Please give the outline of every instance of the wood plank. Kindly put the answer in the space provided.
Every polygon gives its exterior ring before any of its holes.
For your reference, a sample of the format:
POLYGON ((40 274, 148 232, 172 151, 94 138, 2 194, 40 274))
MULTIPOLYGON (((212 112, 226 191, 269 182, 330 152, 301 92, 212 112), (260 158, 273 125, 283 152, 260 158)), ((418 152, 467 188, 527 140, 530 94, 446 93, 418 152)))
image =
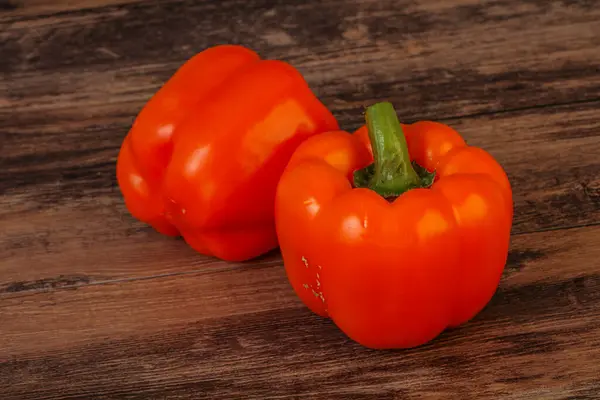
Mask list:
MULTIPOLYGON (((204 268, 223 268, 226 264, 195 254, 183 242, 161 236, 131 217, 125 208, 116 183, 114 165, 120 141, 127 129, 127 118, 116 121, 99 119, 33 128, 28 126, 10 128, 3 143, 7 156, 0 161, 0 219, 3 228, 0 232, 0 286, 4 292, 51 289, 57 287, 192 271, 204 268)), ((514 234, 600 223, 600 139, 600 122, 597 118, 600 102, 591 103, 457 119, 447 121, 462 132, 469 143, 486 148, 504 165, 513 184, 515 203, 514 234)), ((261 262, 276 262, 277 254, 271 254, 261 262)))
POLYGON ((108 6, 113 6, 130 3, 140 2, 142 0, 79 0, 75 1, 69 0, 3 0, 0 4, 0 21, 7 20, 13 20, 17 17, 46 17, 53 14, 60 13, 81 11, 83 9, 88 10, 94 8, 105 8, 108 6))
POLYGON ((45 120, 60 116, 78 120, 109 97, 111 105, 101 104, 105 111, 116 115, 133 114, 174 70, 195 53, 211 45, 222 43, 239 43, 252 47, 268 58, 283 58, 300 69, 317 94, 335 110, 342 121, 356 125, 363 105, 376 99, 388 99, 399 105, 409 119, 438 118, 600 98, 600 61, 598 25, 600 10, 586 1, 548 1, 530 0, 516 4, 510 1, 479 2, 475 0, 447 1, 379 0, 333 0, 322 2, 291 2, 276 4, 266 0, 257 1, 233 0, 215 2, 168 1, 148 2, 62 13, 51 17, 8 20, 0 23, 0 59, 6 60, 0 68, 9 78, 6 83, 10 95, 3 108, 10 108, 13 118, 27 118, 31 110, 43 107, 45 120), (39 85, 40 79, 50 84, 39 85))
POLYGON ((329 322, 310 314, 296 299, 280 266, 261 266, 217 272, 206 270, 191 275, 95 286, 3 298, 0 307, 3 334, 0 338, 0 384, 5 399, 117 397, 126 394, 147 398, 265 398, 269 396, 315 398, 452 398, 468 396, 496 398, 592 398, 600 389, 600 340, 600 256, 598 247, 589 245, 600 241, 600 226, 515 236, 510 266, 495 297, 485 310, 466 326, 447 332, 430 344, 410 351, 369 351, 349 341, 329 322))
MULTIPOLYGON (((176 279, 180 276, 222 273, 231 274, 240 269, 254 270, 270 266, 279 267, 283 263, 277 251, 252 262, 244 263, 228 263, 199 255, 179 241, 162 239, 148 230, 140 230, 127 237, 127 242, 114 237, 108 239, 98 235, 89 240, 89 245, 80 247, 75 239, 57 251, 48 251, 47 240, 43 237, 29 249, 29 260, 24 253, 21 257, 8 256, 12 260, 5 263, 2 273, 3 281, 0 287, 0 298, 17 297, 30 294, 37 291, 48 291, 108 283, 119 283, 135 279, 158 278, 176 279), (104 243, 111 240, 119 243, 104 243), (41 253, 42 247, 47 253, 41 253)), ((600 248, 592 247, 581 253, 584 243, 600 239, 594 237, 595 228, 543 232, 536 235, 526 234, 513 237, 504 279, 511 284, 525 284, 524 278, 540 281, 547 279, 571 279, 577 277, 588 256, 600 259, 600 248), (519 271, 525 267, 529 268, 526 278, 519 271)))

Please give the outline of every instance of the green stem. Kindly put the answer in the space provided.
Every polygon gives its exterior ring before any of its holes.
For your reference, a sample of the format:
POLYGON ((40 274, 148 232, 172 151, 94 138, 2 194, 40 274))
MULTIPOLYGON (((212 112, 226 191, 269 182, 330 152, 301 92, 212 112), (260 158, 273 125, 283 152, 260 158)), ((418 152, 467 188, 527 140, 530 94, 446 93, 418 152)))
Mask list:
POLYGON ((355 187, 367 187, 386 197, 396 197, 411 189, 431 186, 434 177, 418 165, 414 165, 421 175, 416 172, 411 163, 406 140, 404 135, 395 110, 390 102, 381 102, 368 107, 366 111, 366 122, 373 151, 374 163, 369 166, 354 173, 355 187))

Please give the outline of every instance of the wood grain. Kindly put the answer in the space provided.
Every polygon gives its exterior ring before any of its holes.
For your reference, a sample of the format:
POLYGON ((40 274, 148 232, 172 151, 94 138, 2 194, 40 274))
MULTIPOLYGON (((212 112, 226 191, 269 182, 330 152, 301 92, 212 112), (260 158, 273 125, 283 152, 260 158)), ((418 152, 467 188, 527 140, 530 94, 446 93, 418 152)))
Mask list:
POLYGON ((269 58, 279 58, 289 61, 303 73, 317 94, 336 110, 343 121, 355 124, 363 104, 384 98, 393 101, 408 119, 437 118, 600 98, 598 17, 600 10, 586 1, 509 1, 479 2, 475 0, 448 1, 360 1, 342 0, 317 3, 231 0, 219 2, 170 0, 160 2, 128 3, 59 13, 49 16, 23 18, 9 14, 0 25, 2 69, 10 78, 7 83, 13 118, 24 118, 30 109, 44 110, 44 121, 57 117, 80 120, 82 115, 132 115, 164 80, 189 57, 208 46, 220 43, 239 43, 247 45, 269 58), (40 79, 50 83, 39 86, 40 79))
POLYGON ((210 268, 187 275, 164 277, 147 281, 115 283, 4 298, 0 307, 4 327, 0 350, 0 386, 5 386, 4 398, 25 399, 45 394, 49 399, 82 398, 92 395, 116 396, 120 393, 135 393, 142 398, 163 398, 167 393, 175 398, 239 398, 244 395, 261 396, 298 394, 337 398, 358 394, 386 398, 395 396, 454 398, 469 394, 475 376, 480 395, 514 398, 543 398, 544 392, 554 398, 598 393, 600 389, 600 365, 595 361, 600 355, 600 248, 588 244, 600 241, 600 226, 568 230, 520 235, 513 239, 511 258, 503 282, 492 302, 472 323, 446 333, 429 345, 408 351, 377 352, 364 349, 347 340, 330 322, 312 315, 295 299, 280 265, 235 268, 225 271, 210 268), (275 375, 279 384, 270 386, 275 375))
POLYGON ((265 0, 79 0, 0 0, 0 213, 0 398, 5 399, 214 399, 253 398, 396 399, 413 398, 600 399, 600 209, 600 8, 590 0, 427 0, 330 0, 318 2, 265 0), (278 251, 247 263, 228 263, 197 255, 180 240, 164 238, 128 215, 115 181, 115 162, 120 144, 140 107, 185 60, 206 47, 222 43, 240 43, 259 51, 264 57, 287 60, 299 69, 319 97, 331 108, 345 130, 354 130, 362 121, 362 107, 375 101, 391 100, 405 123, 425 118, 444 121, 459 130, 470 144, 482 146, 503 164, 512 182, 515 199, 515 216, 509 260, 498 292, 486 309, 469 324, 447 332, 427 346, 407 351, 370 351, 351 342, 331 323, 307 312, 288 285, 278 251))
POLYGON ((16 17, 22 18, 23 17, 47 17, 52 14, 68 12, 74 12, 84 10, 88 10, 99 7, 103 8, 114 5, 115 6, 130 3, 140 2, 140 0, 79 0, 75 1, 67 0, 4 0, 0 4, 0 10, 6 11, 0 17, 0 21, 5 20, 12 20, 16 17))
MULTIPOLYGON (((102 329, 117 329, 121 326, 132 331, 162 329, 161 324, 146 325, 147 321, 157 317, 171 319, 177 322, 191 318, 200 320, 233 315, 253 309, 259 311, 292 305, 301 308, 287 282, 280 258, 276 258, 270 263, 264 263, 250 267, 245 265, 229 265, 225 267, 217 265, 201 266, 186 273, 167 274, 147 280, 120 280, 89 285, 75 285, 53 288, 42 293, 5 289, 0 308, 3 319, 6 323, 3 338, 16 353, 53 348, 64 340, 70 344, 76 341, 82 323, 89 334, 96 335, 106 320, 120 322, 102 329), (66 307, 62 312, 69 313, 73 316, 87 313, 78 311, 80 307, 87 308, 97 301, 74 300, 82 297, 87 298, 96 296, 107 303, 101 304, 84 320, 77 318, 64 318, 64 336, 56 337, 56 343, 49 339, 38 342, 22 341, 56 316, 56 313, 44 313, 43 308, 59 305, 66 307), (41 310, 35 319, 21 319, 22 308, 37 305, 41 310), (130 319, 130 313, 144 313, 140 318, 130 319), (176 308, 174 304, 183 304, 192 308, 176 308), (178 290, 180 284, 187 286, 178 290)), ((586 279, 592 282, 600 271, 600 247, 587 245, 600 239, 600 226, 519 235, 512 239, 510 256, 503 278, 502 287, 521 287, 535 283, 542 285, 586 279)), ((4 353, 7 347, 1 346, 0 358, 11 356, 10 352, 4 353)))
MULTIPOLYGON (((161 236, 129 216, 117 187, 114 168, 120 140, 128 125, 90 126, 82 122, 73 128, 68 124, 58 125, 41 130, 16 127, 9 131, 4 146, 9 156, 4 158, 0 178, 1 205, 0 216, 5 226, 0 235, 0 287, 24 290, 47 289, 51 287, 157 275, 193 270, 208 265, 224 266, 226 264, 196 255, 182 242, 161 236)), ((513 230, 514 234, 600 223, 600 122, 597 118, 600 102, 589 103, 455 119, 447 121, 464 135, 470 144, 481 146, 494 155, 505 168, 514 187, 515 213, 513 230)))

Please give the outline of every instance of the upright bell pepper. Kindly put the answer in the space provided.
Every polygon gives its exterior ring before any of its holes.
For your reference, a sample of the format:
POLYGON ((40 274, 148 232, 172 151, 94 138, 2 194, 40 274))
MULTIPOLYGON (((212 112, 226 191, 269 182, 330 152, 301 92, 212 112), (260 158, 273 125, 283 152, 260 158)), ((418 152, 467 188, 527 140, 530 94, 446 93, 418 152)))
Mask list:
POLYGON ((425 121, 401 126, 394 109, 390 103, 377 103, 366 110, 367 125, 354 134, 341 131, 327 132, 308 139, 295 151, 278 185, 275 208, 277 231, 287 276, 297 295, 316 314, 330 317, 345 334, 362 345, 373 348, 404 348, 417 346, 432 340, 446 328, 462 324, 474 317, 490 300, 498 285, 507 257, 513 210, 511 187, 504 171, 489 153, 478 147, 468 146, 456 131, 443 124, 425 121))
POLYGON ((230 261, 242 261, 261 255, 277 246, 273 212, 276 186, 284 167, 299 144, 312 135, 339 128, 335 118, 314 95, 299 72, 287 63, 275 60, 261 60, 255 52, 240 46, 223 45, 207 49, 187 61, 149 101, 141 111, 123 142, 117 161, 117 178, 127 206, 132 215, 167 235, 181 235, 196 251, 230 261))

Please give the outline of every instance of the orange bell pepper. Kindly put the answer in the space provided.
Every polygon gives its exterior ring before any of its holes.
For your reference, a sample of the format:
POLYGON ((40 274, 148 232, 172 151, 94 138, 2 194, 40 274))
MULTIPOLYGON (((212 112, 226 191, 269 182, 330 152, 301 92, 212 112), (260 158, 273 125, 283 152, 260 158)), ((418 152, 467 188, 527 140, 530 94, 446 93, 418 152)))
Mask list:
POLYGON ((512 191, 507 176, 496 160, 483 149, 467 145, 456 131, 443 124, 425 121, 401 126, 391 103, 377 103, 366 110, 367 125, 353 135, 342 131, 327 132, 308 139, 295 151, 278 185, 275 207, 277 231, 287 276, 297 295, 316 314, 330 317, 345 334, 362 345, 373 348, 404 348, 417 346, 430 341, 448 327, 457 326, 470 320, 489 302, 497 287, 507 258, 513 211, 512 191))
POLYGON ((133 216, 167 235, 180 235, 198 252, 231 261, 242 261, 261 255, 277 246, 273 211, 276 185, 293 152, 302 141, 315 134, 338 128, 336 119, 315 96, 299 72, 287 63, 275 60, 261 60, 256 53, 244 47, 225 45, 207 49, 186 62, 149 101, 141 111, 123 142, 117 161, 117 179, 128 209, 133 216))

